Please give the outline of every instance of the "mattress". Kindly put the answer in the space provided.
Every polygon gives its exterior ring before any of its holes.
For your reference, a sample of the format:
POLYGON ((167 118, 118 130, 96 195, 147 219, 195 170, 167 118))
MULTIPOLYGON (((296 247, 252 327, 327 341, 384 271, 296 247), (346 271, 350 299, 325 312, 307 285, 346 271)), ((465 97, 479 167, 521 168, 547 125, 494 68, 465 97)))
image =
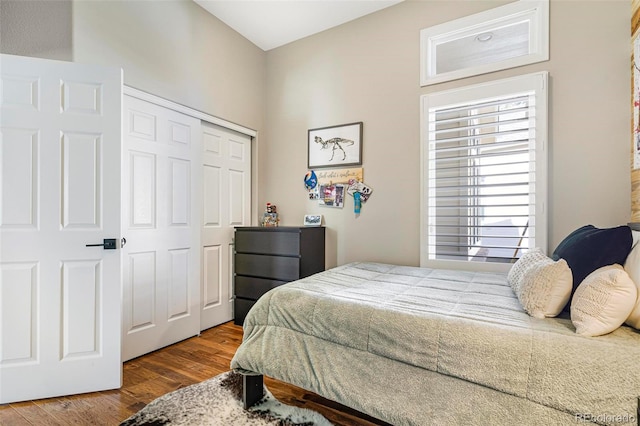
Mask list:
POLYGON ((232 368, 248 373, 259 373, 294 384, 397 425, 423 424, 438 410, 449 410, 446 415, 458 420, 480 409, 496 424, 509 424, 520 415, 522 424, 560 424, 580 416, 595 418, 602 424, 619 423, 620 416, 637 417, 637 398, 640 394, 640 376, 635 365, 640 356, 640 334, 632 328, 622 327, 608 335, 592 338, 577 336, 569 319, 535 319, 524 312, 503 274, 443 270, 372 263, 350 263, 279 287, 264 295, 254 306, 245 320, 243 341, 232 361, 232 368), (447 405, 447 401, 459 401, 457 406, 447 405))

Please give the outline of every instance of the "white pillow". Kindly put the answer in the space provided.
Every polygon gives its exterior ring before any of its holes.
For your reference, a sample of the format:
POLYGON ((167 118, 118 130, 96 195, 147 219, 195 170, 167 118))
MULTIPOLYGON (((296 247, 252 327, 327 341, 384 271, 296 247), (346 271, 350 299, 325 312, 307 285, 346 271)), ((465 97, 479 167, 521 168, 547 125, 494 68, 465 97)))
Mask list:
POLYGON ((572 322, 576 328, 576 333, 585 336, 598 336, 612 332, 624 323, 634 307, 636 302, 638 291, 634 282, 625 271, 622 266, 616 264, 602 267, 588 275, 580 284, 574 293, 570 309, 572 322))
POLYGON ((529 269, 549 258, 544 254, 540 248, 537 247, 525 253, 515 262, 508 273, 507 280, 516 295, 520 292, 520 288, 522 284, 524 275, 529 269))
POLYGON ((571 294, 573 278, 571 270, 564 259, 555 262, 537 248, 522 256, 514 265, 508 275, 508 281, 518 298, 525 311, 530 315, 537 318, 554 317, 558 315, 567 303, 571 294))
MULTIPOLYGON (((638 294, 640 296, 640 244, 635 244, 627 258, 624 265, 624 269, 636 285, 638 294)), ((629 316, 625 321, 626 324, 640 330, 640 297, 637 297, 636 302, 629 316)), ((633 231, 634 239, 635 242, 635 236, 637 231, 633 231)))

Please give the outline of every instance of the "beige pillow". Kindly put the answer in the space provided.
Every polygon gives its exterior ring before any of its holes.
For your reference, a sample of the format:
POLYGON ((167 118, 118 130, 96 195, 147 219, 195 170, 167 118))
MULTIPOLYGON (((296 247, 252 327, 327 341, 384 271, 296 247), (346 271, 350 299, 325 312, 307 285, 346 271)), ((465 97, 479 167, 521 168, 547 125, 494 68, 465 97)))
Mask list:
POLYGON ((516 295, 520 292, 520 288, 522 284, 525 273, 531 268, 549 258, 543 253, 541 249, 536 247, 522 255, 514 264, 508 273, 507 280, 516 295))
POLYGON ((572 322, 576 328, 576 333, 585 336, 598 336, 612 332, 625 322, 635 306, 638 292, 636 285, 625 271, 622 266, 616 264, 602 267, 588 275, 580 284, 574 294, 570 309, 572 322))
MULTIPOLYGON (((626 324, 640 330, 640 244, 636 244, 631 251, 626 260, 624 265, 624 269, 636 285, 639 297, 636 298, 636 302, 629 316, 625 321, 626 324)), ((637 231, 633 231, 634 241, 637 233, 637 231)))
POLYGON ((540 249, 536 248, 522 256, 514 265, 510 271, 507 278, 525 311, 530 315, 537 318, 554 317, 558 315, 567 303, 571 294, 573 278, 572 273, 565 260, 561 259, 556 262, 544 254, 540 249))

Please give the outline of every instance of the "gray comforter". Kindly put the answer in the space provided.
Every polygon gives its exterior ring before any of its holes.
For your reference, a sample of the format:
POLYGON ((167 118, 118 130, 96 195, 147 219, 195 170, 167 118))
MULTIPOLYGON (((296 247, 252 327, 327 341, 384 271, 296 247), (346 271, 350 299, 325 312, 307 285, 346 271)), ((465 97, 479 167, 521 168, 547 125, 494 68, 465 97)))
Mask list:
POLYGON ((637 398, 640 394, 640 332, 624 326, 609 335, 593 338, 578 337, 569 319, 536 319, 526 315, 502 274, 462 272, 370 263, 351 263, 276 288, 263 296, 251 310, 244 323, 244 340, 232 361, 232 368, 246 372, 259 373, 297 385, 397 425, 458 424, 564 424, 588 417, 602 424, 622 423, 621 419, 636 422, 637 398))

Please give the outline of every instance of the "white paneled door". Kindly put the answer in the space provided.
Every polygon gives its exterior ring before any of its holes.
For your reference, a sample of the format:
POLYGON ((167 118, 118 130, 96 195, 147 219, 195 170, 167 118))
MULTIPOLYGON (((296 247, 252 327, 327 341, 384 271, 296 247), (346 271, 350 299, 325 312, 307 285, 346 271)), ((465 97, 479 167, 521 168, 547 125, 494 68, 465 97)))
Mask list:
POLYGON ((201 201, 201 128, 199 119, 129 95, 124 95, 123 129, 125 152, 123 158, 123 222, 127 243, 123 248, 123 359, 127 360, 198 334, 200 330, 200 256, 201 228, 200 223, 201 201))
POLYGON ((0 399, 2 403, 117 388, 121 386, 121 254, 119 249, 120 233, 121 104, 122 72, 118 69, 6 55, 0 55, 0 399), (105 239, 113 239, 116 248, 108 249, 87 244, 102 244, 105 239))
POLYGON ((203 213, 203 264, 201 328, 203 330, 233 319, 233 244, 233 227, 238 226, 247 226, 251 224, 251 137, 223 127, 203 122, 202 136, 203 148, 203 184, 204 188, 203 213))

